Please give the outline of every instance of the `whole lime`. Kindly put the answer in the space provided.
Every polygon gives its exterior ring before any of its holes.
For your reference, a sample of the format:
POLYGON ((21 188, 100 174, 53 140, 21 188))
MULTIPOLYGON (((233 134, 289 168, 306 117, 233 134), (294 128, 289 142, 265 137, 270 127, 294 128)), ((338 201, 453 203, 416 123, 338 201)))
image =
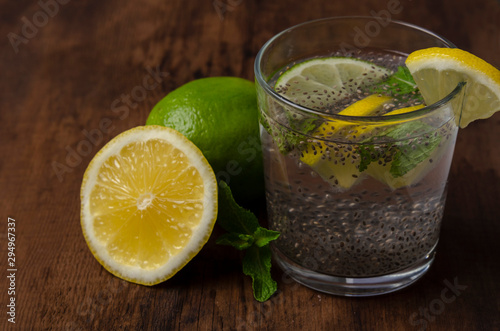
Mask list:
POLYGON ((259 136, 258 113, 257 101, 254 83, 244 79, 233 77, 212 77, 192 81, 176 89, 163 98, 152 110, 147 120, 146 125, 161 125, 172 128, 182 133, 200 149, 211 165, 218 180, 224 180, 231 188, 236 200, 241 204, 263 196, 263 174, 262 155, 259 136))

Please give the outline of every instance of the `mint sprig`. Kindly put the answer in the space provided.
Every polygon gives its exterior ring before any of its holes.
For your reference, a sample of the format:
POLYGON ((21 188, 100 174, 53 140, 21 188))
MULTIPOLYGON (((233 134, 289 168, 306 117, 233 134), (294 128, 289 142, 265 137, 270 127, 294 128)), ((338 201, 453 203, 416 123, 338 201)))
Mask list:
POLYGON ((277 290, 277 283, 271 278, 271 254, 269 242, 278 238, 280 234, 278 232, 266 229, 260 226, 256 217, 253 213, 243 208, 236 203, 229 187, 224 181, 220 181, 219 186, 219 207, 217 223, 228 232, 217 239, 217 244, 232 246, 239 250, 246 250, 243 260, 243 272, 252 278, 252 286, 255 299, 261 302, 268 300, 277 290))
POLYGON ((439 134, 425 134, 436 130, 427 124, 418 122, 408 122, 395 127, 390 128, 365 142, 365 144, 360 145, 357 151, 360 156, 359 172, 367 169, 368 165, 373 162, 392 160, 391 167, 389 171, 391 175, 395 178, 403 176, 422 162, 430 157, 435 148, 437 148, 442 138, 439 134), (379 144, 375 145, 374 140, 379 140, 383 137, 388 137, 395 143, 379 144), (409 138, 407 137, 416 137, 417 138, 409 138))
MULTIPOLYGON (((428 158, 439 144, 442 136, 436 135, 431 135, 426 137, 425 133, 434 131, 435 129, 424 123, 415 121, 402 124, 395 127, 391 127, 366 141, 358 149, 360 160, 359 171, 363 171, 367 169, 368 165, 373 162, 386 162, 386 160, 392 160, 390 174, 395 178, 403 176, 422 162, 428 158), (396 143, 388 144, 375 144, 375 140, 380 141, 382 137, 387 137, 396 143), (419 136, 419 138, 407 139, 411 136, 419 136), (420 139, 422 142, 416 143, 414 139, 420 139)), ((397 100, 401 100, 410 95, 413 100, 423 100, 422 96, 418 92, 418 88, 411 74, 406 66, 399 66, 397 71, 385 80, 374 85, 370 89, 370 93, 378 93, 391 96, 397 100)))

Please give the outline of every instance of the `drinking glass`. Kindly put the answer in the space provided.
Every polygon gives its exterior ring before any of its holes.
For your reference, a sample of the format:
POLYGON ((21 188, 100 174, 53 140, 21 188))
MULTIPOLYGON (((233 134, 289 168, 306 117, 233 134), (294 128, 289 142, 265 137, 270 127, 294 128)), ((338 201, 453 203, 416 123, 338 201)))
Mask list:
POLYGON ((279 266, 296 281, 311 288, 328 293, 347 296, 369 296, 391 292, 408 286, 425 274, 434 260, 446 198, 447 180, 458 130, 456 114, 460 114, 464 95, 464 83, 460 83, 440 101, 416 110, 397 115, 347 116, 327 109, 319 110, 297 104, 277 91, 275 84, 280 75, 294 65, 310 59, 334 56, 351 57, 371 61, 381 61, 378 65, 394 66, 390 59, 404 60, 407 55, 416 50, 431 47, 455 47, 452 43, 429 31, 407 23, 371 17, 340 17, 312 21, 289 28, 270 39, 258 53, 255 63, 256 86, 260 113, 260 130, 263 151, 267 209, 270 228, 282 233, 272 246, 273 257, 279 266), (313 166, 304 161, 304 155, 315 155, 316 159, 313 166))

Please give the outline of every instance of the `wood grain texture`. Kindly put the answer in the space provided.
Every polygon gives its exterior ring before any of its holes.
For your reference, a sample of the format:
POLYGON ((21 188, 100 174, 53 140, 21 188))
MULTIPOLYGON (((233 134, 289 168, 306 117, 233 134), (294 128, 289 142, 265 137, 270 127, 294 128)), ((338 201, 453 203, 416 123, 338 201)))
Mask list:
MULTIPOLYGON (((260 47, 273 35, 294 24, 321 17, 353 15, 371 15, 387 8, 387 2, 371 0, 347 1, 301 1, 292 5, 290 1, 210 0, 203 1, 157 0, 131 1, 67 1, 24 43, 19 44, 17 54, 8 39, 9 32, 21 35, 25 18, 31 22, 41 9, 37 1, 1 1, 0 98, 0 184, 1 236, 0 329, 76 330, 418 330, 426 324, 428 330, 500 330, 500 318, 500 239, 500 113, 485 121, 477 121, 459 133, 451 172, 448 198, 437 258, 429 273, 414 286, 393 294, 372 298, 352 299, 321 294, 294 283, 278 270, 273 271, 280 291, 265 304, 253 300, 250 279, 242 275, 239 253, 215 245, 216 232, 198 256, 172 279, 155 287, 144 287, 122 281, 106 272, 91 255, 82 236, 79 220, 79 192, 82 176, 93 155, 110 139, 124 130, 144 124, 150 110, 165 94, 192 79, 225 75, 253 79, 253 61, 260 47), (7 217, 16 219, 16 325, 6 322, 7 217), (423 315, 437 310, 445 281, 468 286, 438 314, 423 315), (150 71, 157 72, 159 84, 144 95, 139 93, 146 79, 151 82, 150 71), (225 12, 218 12, 214 3, 226 3, 225 12), (100 131, 92 142, 85 134, 100 131), (66 165, 65 171, 54 171, 58 165, 66 165), (81 151, 78 157, 70 152, 81 151)), ((391 18, 417 24, 443 35, 457 45, 500 67, 500 2, 496 0, 460 1, 400 0, 401 12, 391 18)))

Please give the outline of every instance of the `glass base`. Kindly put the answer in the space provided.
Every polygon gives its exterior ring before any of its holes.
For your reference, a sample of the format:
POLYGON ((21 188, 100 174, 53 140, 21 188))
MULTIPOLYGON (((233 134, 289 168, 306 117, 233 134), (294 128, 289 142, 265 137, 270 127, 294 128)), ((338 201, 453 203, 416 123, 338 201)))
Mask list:
POLYGON ((396 291, 404 288, 412 284, 425 274, 430 267, 435 258, 436 246, 423 258, 408 268, 389 274, 373 277, 358 277, 354 278, 334 276, 320 273, 306 269, 292 261, 285 256, 274 246, 272 248, 274 259, 283 271, 298 283, 318 291, 330 294, 353 297, 363 297, 380 295, 396 291))

